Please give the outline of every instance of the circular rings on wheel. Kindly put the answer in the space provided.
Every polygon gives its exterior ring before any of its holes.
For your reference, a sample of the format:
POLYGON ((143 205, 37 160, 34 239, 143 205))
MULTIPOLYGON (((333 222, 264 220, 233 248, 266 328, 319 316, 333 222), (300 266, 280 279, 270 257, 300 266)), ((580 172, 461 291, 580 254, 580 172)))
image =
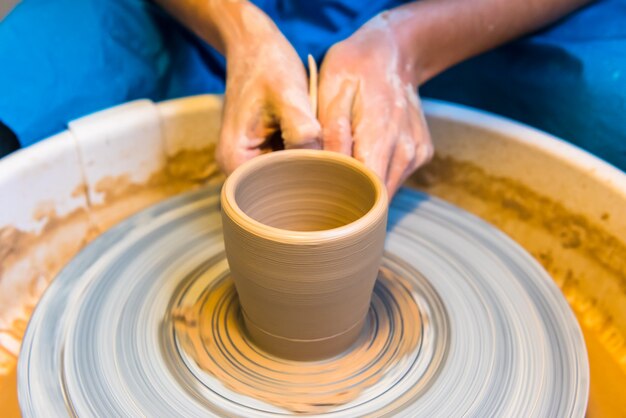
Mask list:
POLYGON ((559 290, 537 262, 509 238, 485 222, 445 202, 414 191, 401 190, 390 207, 385 253, 365 327, 356 343, 339 356, 315 362, 288 361, 261 351, 248 337, 243 326, 236 292, 229 273, 222 242, 218 188, 210 188, 173 198, 137 214, 102 235, 75 257, 52 283, 34 313, 23 342, 18 371, 19 402, 24 416, 238 416, 273 417, 302 413, 332 417, 377 416, 553 416, 584 417, 590 376, 580 327, 559 290))

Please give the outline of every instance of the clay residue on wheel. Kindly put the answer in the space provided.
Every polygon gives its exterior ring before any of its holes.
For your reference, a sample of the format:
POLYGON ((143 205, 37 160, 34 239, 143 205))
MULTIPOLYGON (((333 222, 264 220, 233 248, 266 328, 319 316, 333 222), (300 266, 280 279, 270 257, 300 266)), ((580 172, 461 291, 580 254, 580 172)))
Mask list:
POLYGON ((356 343, 343 353, 330 359, 319 361, 291 361, 274 356, 256 347, 250 340, 244 328, 240 314, 239 303, 232 280, 221 280, 192 306, 177 307, 173 313, 175 331, 184 351, 205 371, 216 377, 220 382, 233 391, 297 413, 312 414, 326 412, 356 399, 367 389, 384 379, 388 371, 397 363, 416 350, 420 343, 423 324, 418 306, 411 293, 405 290, 412 287, 406 280, 383 268, 379 275, 366 326, 356 343))
MULTIPOLYGON (((592 379, 591 383, 590 416, 609 416, 609 411, 602 409, 606 403, 602 399, 621 396, 619 392, 626 386, 626 264, 626 245, 605 229, 601 223, 607 220, 608 215, 592 220, 568 210, 560 203, 537 193, 520 182, 506 178, 492 176, 476 165, 448 157, 436 156, 433 161, 410 179, 408 185, 445 199, 481 217, 505 232, 532 254, 552 276, 572 307, 584 331, 589 350, 592 379), (611 378, 604 379, 601 369, 606 369, 607 360, 605 356, 610 357, 609 363, 619 371, 611 373, 611 378)), ((622 407, 620 414, 626 414, 626 407, 622 407)))

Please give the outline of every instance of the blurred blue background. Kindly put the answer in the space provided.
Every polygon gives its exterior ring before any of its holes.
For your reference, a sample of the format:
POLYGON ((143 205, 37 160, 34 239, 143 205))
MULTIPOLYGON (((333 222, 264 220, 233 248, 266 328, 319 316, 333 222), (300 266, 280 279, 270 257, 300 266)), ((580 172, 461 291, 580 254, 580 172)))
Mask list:
MULTIPOLYGON (((0 126, 0 156, 18 146, 26 146, 64 129, 68 121, 92 112, 138 98, 149 98, 155 101, 203 93, 222 93, 224 88, 225 63, 220 55, 168 16, 148 0, 22 0, 0 23, 0 126)), ((595 2, 543 30, 458 65, 429 82, 420 89, 421 95, 462 103, 516 119, 563 138, 626 170, 626 0, 606 0, 595 2)), ((311 52, 320 63, 330 45, 348 36, 367 20, 382 10, 398 5, 400 1, 377 0, 365 2, 345 0, 296 1, 276 0, 257 0, 256 4, 272 17, 303 59, 311 52)))

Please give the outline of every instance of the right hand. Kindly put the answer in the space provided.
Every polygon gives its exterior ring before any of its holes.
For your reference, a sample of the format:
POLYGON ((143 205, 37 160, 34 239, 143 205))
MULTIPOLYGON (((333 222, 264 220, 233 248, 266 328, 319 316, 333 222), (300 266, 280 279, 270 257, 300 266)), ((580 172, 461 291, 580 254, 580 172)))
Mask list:
POLYGON ((276 146, 271 139, 280 131, 283 148, 321 148, 321 128, 309 101, 307 75, 304 67, 295 50, 270 19, 258 9, 254 8, 241 11, 253 13, 253 18, 243 16, 246 26, 237 33, 237 41, 229 44, 226 51, 227 65, 227 74, 223 122, 216 154, 217 162, 225 173, 229 174, 242 163, 260 154, 272 151, 276 146))
MULTIPOLYGON (((417 90, 420 61, 414 54, 415 48, 403 48, 394 30, 394 22, 389 12, 384 12, 368 22, 351 36, 330 48, 323 61, 320 75, 319 94, 319 114, 322 127, 324 149, 351 155, 372 169, 386 185, 390 200, 405 180, 419 167, 429 161, 433 154, 433 147, 417 90)), ((403 19, 409 19, 404 12, 403 19)))

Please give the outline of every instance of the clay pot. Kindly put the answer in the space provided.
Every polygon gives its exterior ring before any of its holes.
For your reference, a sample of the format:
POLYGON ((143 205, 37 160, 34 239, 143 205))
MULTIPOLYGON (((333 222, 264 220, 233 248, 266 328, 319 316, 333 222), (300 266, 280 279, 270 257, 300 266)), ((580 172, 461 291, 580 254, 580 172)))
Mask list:
POLYGON ((260 156, 242 165, 226 180, 221 195, 224 239, 227 257, 241 304, 245 324, 250 336, 257 345, 275 355, 298 360, 311 360, 333 356, 348 348, 358 336, 365 321, 384 246, 387 217, 387 195, 384 186, 375 174, 355 159, 334 152, 307 150, 286 150, 260 156))

